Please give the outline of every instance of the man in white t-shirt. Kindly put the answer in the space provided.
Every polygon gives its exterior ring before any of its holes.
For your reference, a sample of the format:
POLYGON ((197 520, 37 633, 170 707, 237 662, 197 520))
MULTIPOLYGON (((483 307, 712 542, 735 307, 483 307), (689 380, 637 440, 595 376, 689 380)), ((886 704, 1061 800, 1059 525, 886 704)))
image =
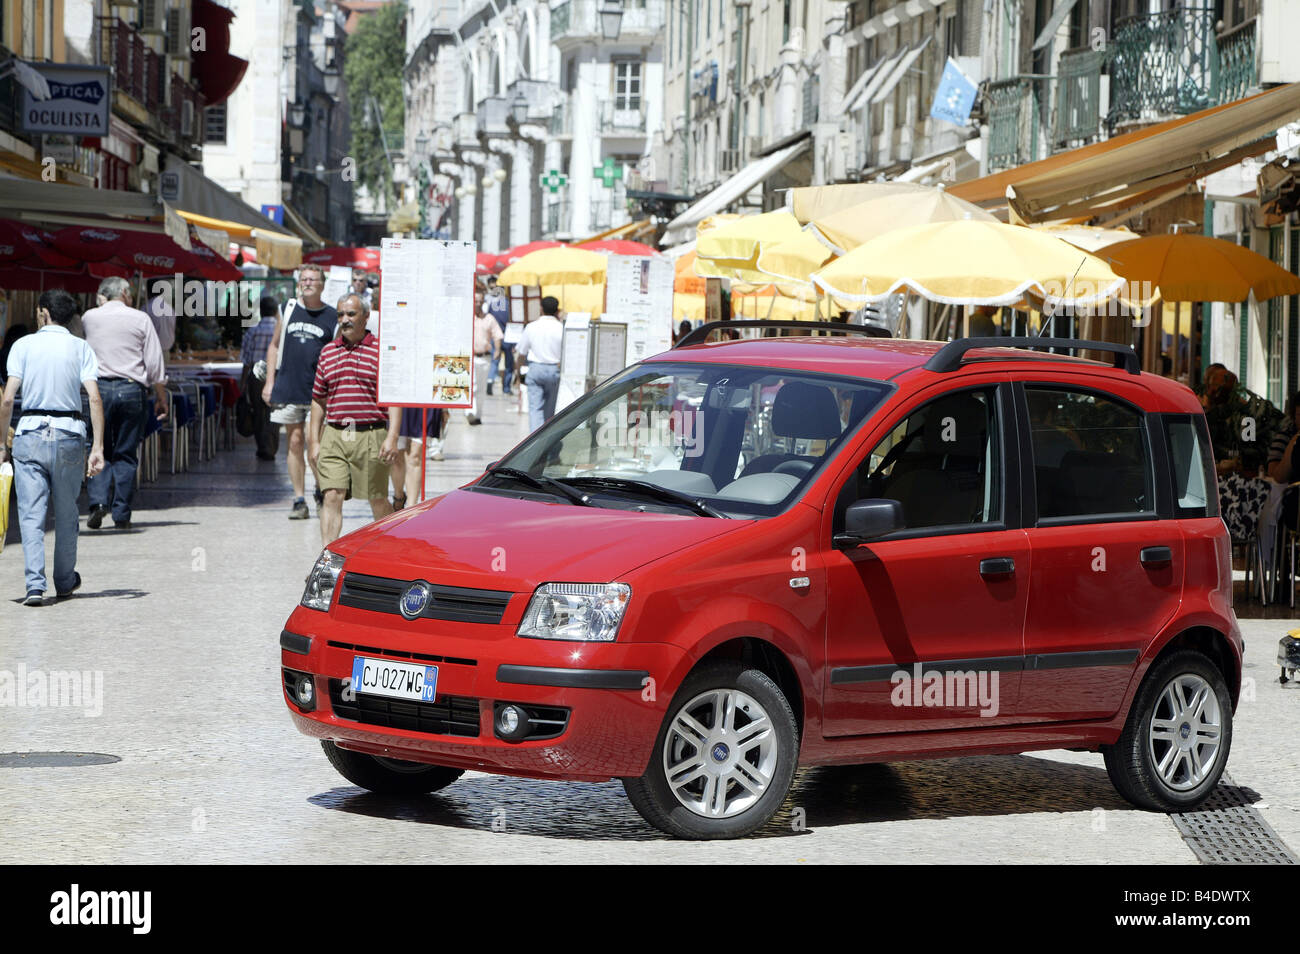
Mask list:
POLYGON ((541 299, 542 316, 526 326, 516 349, 517 353, 527 360, 528 369, 526 381, 529 400, 530 429, 535 431, 554 415, 559 382, 559 366, 563 335, 563 326, 559 319, 559 302, 554 296, 546 296, 541 299))

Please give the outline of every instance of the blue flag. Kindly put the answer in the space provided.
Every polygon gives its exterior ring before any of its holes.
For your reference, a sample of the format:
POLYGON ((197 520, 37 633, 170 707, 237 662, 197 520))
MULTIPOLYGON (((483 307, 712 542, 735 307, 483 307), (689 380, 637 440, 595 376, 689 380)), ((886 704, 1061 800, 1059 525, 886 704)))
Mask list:
POLYGON ((966 126, 977 92, 977 86, 962 71, 950 56, 945 66, 930 113, 932 117, 962 126, 966 126))

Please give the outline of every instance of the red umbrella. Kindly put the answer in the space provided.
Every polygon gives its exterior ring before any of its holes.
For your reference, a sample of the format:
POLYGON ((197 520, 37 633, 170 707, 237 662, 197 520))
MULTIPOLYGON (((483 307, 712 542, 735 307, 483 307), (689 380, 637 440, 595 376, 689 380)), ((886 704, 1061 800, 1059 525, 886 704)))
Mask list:
POLYGON ((380 249, 364 247, 327 247, 310 252, 303 256, 303 262, 327 267, 332 266, 342 266, 364 269, 368 271, 378 271, 380 267, 380 249))
POLYGON ((650 257, 659 257, 659 252, 652 248, 639 242, 622 239, 610 239, 581 243, 577 247, 592 251, 608 252, 614 254, 627 256, 650 257))
POLYGON ((54 237, 51 233, 26 223, 0 219, 0 264, 23 264, 34 267, 43 266, 62 269, 75 269, 78 264, 75 260, 58 252, 54 247, 54 237))
POLYGON ((480 276, 494 273, 497 269, 497 256, 488 253, 478 252, 476 255, 476 263, 475 274, 480 276))
POLYGON ((88 262, 111 262, 146 275, 170 275, 175 273, 198 274, 203 270, 199 260, 163 233, 103 226, 70 226, 55 233, 54 238, 59 251, 76 259, 88 262))
POLYGON ((78 271, 0 264, 0 287, 12 290, 39 291, 51 289, 62 289, 73 293, 94 292, 98 287, 100 279, 92 275, 84 268, 78 271))
POLYGON ((538 250, 560 247, 565 244, 560 242, 539 240, 520 245, 507 250, 496 256, 495 271, 499 272, 515 262, 525 255, 538 250))
POLYGON ((190 253, 199 263, 198 275, 206 280, 228 282, 241 280, 244 274, 236 267, 200 241, 198 237, 192 231, 190 253))

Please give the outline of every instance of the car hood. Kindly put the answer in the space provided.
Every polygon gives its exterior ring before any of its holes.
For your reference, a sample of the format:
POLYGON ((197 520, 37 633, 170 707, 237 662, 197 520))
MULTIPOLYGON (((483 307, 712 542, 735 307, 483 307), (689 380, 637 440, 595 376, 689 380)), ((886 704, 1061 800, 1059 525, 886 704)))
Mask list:
POLYGON ((545 582, 608 582, 663 556, 749 525, 752 521, 711 518, 685 514, 642 513, 516 498, 476 491, 455 490, 359 532, 355 548, 339 547, 349 572, 403 579, 424 579, 444 585, 526 592, 545 582))

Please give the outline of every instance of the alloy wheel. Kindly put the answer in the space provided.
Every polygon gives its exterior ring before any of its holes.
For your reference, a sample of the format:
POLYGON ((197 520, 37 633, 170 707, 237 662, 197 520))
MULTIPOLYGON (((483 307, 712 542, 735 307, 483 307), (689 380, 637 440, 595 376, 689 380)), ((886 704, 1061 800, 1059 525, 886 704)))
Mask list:
POLYGON ((1175 791, 1185 791, 1195 788, 1209 776, 1216 764, 1222 738, 1223 722, 1217 695, 1207 681, 1195 673, 1183 673, 1173 678, 1162 690, 1153 710, 1148 737, 1149 755, 1157 773, 1166 786, 1175 791))
POLYGON ((708 818, 731 818, 751 808, 769 788, 777 766, 778 748, 776 735, 770 715, 753 697, 737 689, 719 688, 700 693, 682 706, 672 718, 663 744, 663 766, 668 785, 678 802, 693 813, 708 818))

